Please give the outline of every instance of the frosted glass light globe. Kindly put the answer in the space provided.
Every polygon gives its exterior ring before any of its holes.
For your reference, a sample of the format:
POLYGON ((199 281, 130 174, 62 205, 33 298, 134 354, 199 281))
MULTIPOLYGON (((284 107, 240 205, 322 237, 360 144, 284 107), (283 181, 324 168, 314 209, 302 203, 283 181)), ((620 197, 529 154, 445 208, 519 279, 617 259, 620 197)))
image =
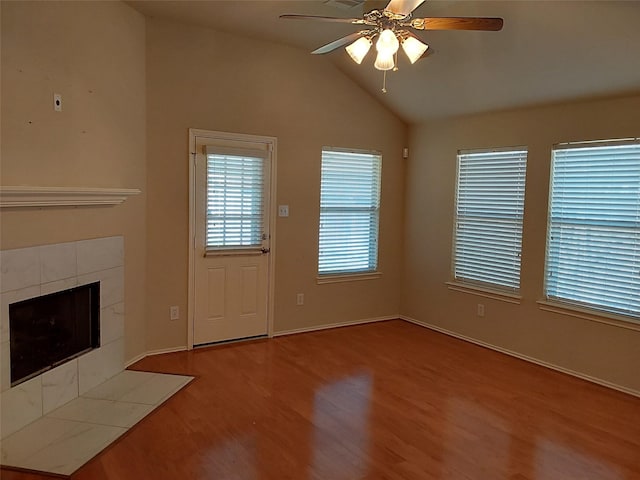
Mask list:
POLYGON ((357 64, 361 64, 362 61, 368 52, 372 44, 371 40, 366 37, 362 37, 357 40, 345 48, 347 52, 350 56, 357 64))
POLYGON ((387 57, 396 53, 399 47, 399 42, 394 32, 390 29, 386 29, 381 32, 378 39, 376 43, 376 49, 378 53, 383 55, 387 57))

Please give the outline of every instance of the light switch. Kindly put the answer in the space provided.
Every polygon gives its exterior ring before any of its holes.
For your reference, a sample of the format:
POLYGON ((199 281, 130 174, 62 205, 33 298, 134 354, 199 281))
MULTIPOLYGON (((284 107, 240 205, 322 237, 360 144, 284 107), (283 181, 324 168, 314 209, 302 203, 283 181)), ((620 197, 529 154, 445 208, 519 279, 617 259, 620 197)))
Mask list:
POLYGON ((288 217, 289 215, 289 206, 287 205, 279 205, 278 210, 278 216, 281 217, 288 217))

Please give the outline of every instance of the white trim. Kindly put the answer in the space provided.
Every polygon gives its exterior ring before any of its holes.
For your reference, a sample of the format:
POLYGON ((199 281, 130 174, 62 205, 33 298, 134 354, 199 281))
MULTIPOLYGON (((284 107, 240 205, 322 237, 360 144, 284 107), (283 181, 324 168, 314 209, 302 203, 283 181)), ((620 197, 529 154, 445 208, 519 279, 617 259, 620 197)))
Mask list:
POLYGON ((267 337, 271 338, 273 336, 275 312, 275 276, 276 254, 277 245, 276 238, 276 223, 278 215, 277 195, 277 137, 261 137, 270 140, 271 153, 270 178, 269 203, 271 211, 269 213, 269 242, 268 283, 267 337))
POLYGON ((187 349, 192 351, 194 342, 194 323, 195 301, 195 246, 196 232, 195 209, 196 204, 195 199, 196 190, 195 185, 196 140, 197 133, 205 131, 190 128, 188 132, 189 138, 189 148, 187 156, 188 161, 189 177, 188 194, 189 192, 189 228, 188 232, 189 236, 188 241, 189 246, 188 253, 188 296, 187 329, 187 349))
POLYGON ((450 291, 451 290, 497 300, 514 304, 520 304, 521 302, 522 296, 516 293, 504 292, 496 290, 473 284, 467 284, 451 281, 445 283, 450 291))
POLYGON ((528 146, 524 145, 517 146, 510 146, 502 147, 484 148, 462 149, 458 150, 457 155, 467 155, 489 153, 515 152, 528 152, 528 146))
POLYGON ((628 138, 614 139, 593 140, 587 141, 572 141, 559 143, 552 145, 552 150, 556 150, 591 147, 608 146, 614 146, 634 144, 640 143, 640 137, 626 137, 628 138))
POLYGON ((382 276, 382 272, 378 271, 371 272, 336 274, 318 275, 316 278, 316 284, 322 284, 337 283, 346 282, 368 280, 377 279, 382 276))
POLYGON ((205 248, 205 252, 204 257, 236 256, 242 255, 245 256, 250 256, 261 255, 265 253, 260 246, 250 246, 250 247, 214 248, 205 248))
POLYGON ((137 189, 105 188, 67 187, 16 186, 15 186, 1 186, 0 191, 0 208, 33 207, 89 206, 110 205, 117 205, 123 203, 129 196, 141 194, 141 190, 137 189))
POLYGON ((124 368, 126 369, 130 366, 139 361, 143 359, 147 356, 147 353, 142 353, 127 361, 125 361, 124 368))
POLYGON ((633 319, 629 317, 624 317, 619 315, 590 309, 570 304, 545 300, 537 301, 540 310, 571 316, 582 319, 614 326, 635 331, 640 331, 640 324, 637 319, 633 319))
MULTIPOLYGON (((273 332, 271 337, 277 337, 323 330, 399 319, 467 342, 541 366, 587 381, 640 398, 640 390, 636 390, 622 386, 541 360, 470 337, 403 315, 393 315, 388 316, 340 322, 330 324, 273 332)), ((126 368, 148 356, 185 351, 190 348, 183 346, 156 350, 143 353, 124 363, 126 368)))
POLYGON ((403 320, 429 329, 449 336, 475 344, 528 362, 535 364, 587 381, 640 398, 640 390, 636 390, 622 386, 594 377, 541 360, 507 349, 460 334, 410 317, 401 315, 399 318, 403 320))
POLYGON ((258 148, 244 148, 224 146, 204 145, 204 155, 215 155, 222 156, 226 155, 233 156, 241 156, 246 157, 259 158, 264 160, 268 158, 271 152, 270 148, 266 147, 267 143, 263 145, 267 148, 262 149, 258 148))
POLYGON ((322 151, 333 151, 341 153, 347 153, 364 154, 382 157, 382 152, 376 150, 362 149, 343 147, 339 147, 324 145, 322 147, 322 151))
POLYGON ((125 369, 139 361, 149 356, 153 356, 163 354, 179 352, 186 351, 188 350, 186 346, 182 346, 180 347, 174 347, 154 350, 140 354, 133 358, 125 362, 125 369))
POLYGON ((272 336, 275 337, 318 331, 329 329, 372 323, 391 320, 396 320, 402 318, 398 315, 393 315, 389 316, 377 317, 372 318, 339 322, 328 324, 294 329, 274 332, 272 336))
MULTIPOLYGON (((404 319, 398 315, 390 315, 392 316, 377 317, 350 321, 338 322, 330 324, 294 329, 276 332, 272 332, 269 338, 284 336, 302 333, 306 333, 323 330, 378 322, 391 320, 404 319)), ((186 346, 180 346, 149 351, 138 355, 124 363, 126 368, 149 356, 192 350, 186 346)), ((203 347, 209 347, 215 344, 203 345, 203 347)))
POLYGON ((270 153, 271 164, 270 169, 269 202, 270 206, 269 219, 269 250, 268 263, 267 336, 272 338, 273 334, 275 309, 275 270, 276 248, 276 229, 277 207, 276 203, 277 169, 277 138, 275 137, 213 131, 201 129, 188 128, 189 142, 188 160, 189 166, 189 237, 188 266, 188 303, 187 326, 187 350, 192 350, 194 346, 195 281, 195 240, 196 230, 195 207, 195 159, 197 138, 201 137, 213 140, 241 141, 266 144, 270 153))

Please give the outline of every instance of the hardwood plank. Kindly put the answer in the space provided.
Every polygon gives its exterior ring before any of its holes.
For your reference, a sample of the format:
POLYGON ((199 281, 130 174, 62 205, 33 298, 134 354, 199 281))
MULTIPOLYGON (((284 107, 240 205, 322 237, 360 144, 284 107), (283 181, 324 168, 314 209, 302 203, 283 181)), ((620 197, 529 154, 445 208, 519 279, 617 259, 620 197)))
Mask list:
MULTIPOLYGON (((398 320, 149 357, 135 364, 135 369, 197 376, 196 380, 135 427, 132 431, 73 475, 72 480, 195 479, 285 479, 368 480, 477 479, 552 480, 571 478, 586 480, 640 479, 640 399, 537 366, 398 320)), ((43 480, 51 477, 1 470, 2 480, 43 480)))

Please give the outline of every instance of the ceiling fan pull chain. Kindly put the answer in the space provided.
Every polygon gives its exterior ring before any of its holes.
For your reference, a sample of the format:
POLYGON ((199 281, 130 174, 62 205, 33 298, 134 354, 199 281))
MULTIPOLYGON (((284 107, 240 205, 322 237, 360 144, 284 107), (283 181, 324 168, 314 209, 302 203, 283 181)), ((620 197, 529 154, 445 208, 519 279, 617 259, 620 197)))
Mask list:
POLYGON ((382 93, 387 93, 386 84, 386 80, 387 70, 383 71, 383 82, 382 93))

